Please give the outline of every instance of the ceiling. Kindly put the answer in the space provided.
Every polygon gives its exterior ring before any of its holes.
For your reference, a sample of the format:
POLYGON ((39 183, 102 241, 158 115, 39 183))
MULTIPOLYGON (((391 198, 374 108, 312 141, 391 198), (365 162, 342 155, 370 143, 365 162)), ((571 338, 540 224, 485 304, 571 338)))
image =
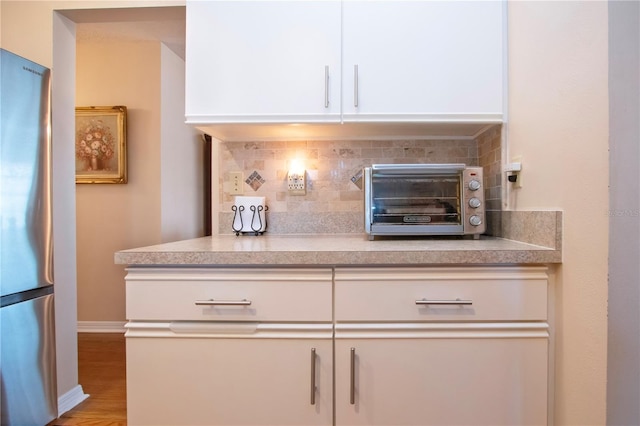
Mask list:
POLYGON ((76 24, 76 38, 77 42, 142 41, 156 41, 161 42, 183 59, 185 58, 185 7, 173 7, 102 9, 65 10, 60 12, 76 24))

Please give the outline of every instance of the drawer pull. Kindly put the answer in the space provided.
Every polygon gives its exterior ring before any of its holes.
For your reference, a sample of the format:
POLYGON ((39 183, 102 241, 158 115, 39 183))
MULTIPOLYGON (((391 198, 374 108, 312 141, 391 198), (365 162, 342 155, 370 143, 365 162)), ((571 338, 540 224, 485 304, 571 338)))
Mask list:
POLYGON ((246 306, 251 305, 251 301, 246 299, 238 300, 222 300, 211 299, 207 300, 199 300, 195 302, 195 305, 200 306, 214 306, 218 305, 227 306, 246 306))
POLYGON ((350 350, 350 403, 351 405, 355 405, 355 356, 356 356, 354 347, 353 346, 350 350))
POLYGON ((417 300, 415 302, 416 305, 472 305, 472 300, 464 300, 460 299, 450 300, 436 300, 423 299, 417 300))
POLYGON ((310 403, 311 405, 315 405, 316 383, 316 348, 312 348, 311 351, 311 380, 310 399, 310 403))

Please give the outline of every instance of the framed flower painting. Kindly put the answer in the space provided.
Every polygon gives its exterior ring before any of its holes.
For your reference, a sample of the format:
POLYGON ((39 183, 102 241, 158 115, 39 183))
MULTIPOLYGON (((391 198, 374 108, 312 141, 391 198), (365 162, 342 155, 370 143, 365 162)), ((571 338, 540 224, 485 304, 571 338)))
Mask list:
POLYGON ((75 165, 76 183, 127 183, 127 153, 126 132, 127 110, 125 106, 116 106, 92 107, 76 107, 75 132, 75 165))

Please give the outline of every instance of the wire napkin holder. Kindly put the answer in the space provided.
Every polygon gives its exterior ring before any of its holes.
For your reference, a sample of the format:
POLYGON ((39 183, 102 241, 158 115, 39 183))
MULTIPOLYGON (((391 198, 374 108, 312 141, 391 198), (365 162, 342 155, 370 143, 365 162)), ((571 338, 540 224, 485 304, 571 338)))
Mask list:
POLYGON ((232 228, 236 235, 247 234, 262 235, 266 230, 267 223, 266 218, 266 211, 268 211, 268 206, 258 205, 249 205, 248 208, 251 213, 247 212, 247 207, 243 205, 238 206, 234 205, 231 208, 234 213, 232 224, 232 228))

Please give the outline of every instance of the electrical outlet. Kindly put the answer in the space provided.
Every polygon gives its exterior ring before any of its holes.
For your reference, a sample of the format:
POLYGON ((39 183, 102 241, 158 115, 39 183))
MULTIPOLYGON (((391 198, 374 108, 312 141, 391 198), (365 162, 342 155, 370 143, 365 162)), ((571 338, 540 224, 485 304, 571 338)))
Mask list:
POLYGON ((288 193, 291 195, 306 195, 306 186, 305 177, 306 171, 295 173, 297 172, 289 172, 287 177, 288 183, 288 193))
POLYGON ((512 171, 510 175, 514 177, 515 178, 515 182, 513 182, 513 188, 514 188, 518 189, 523 187, 523 181, 522 183, 523 178, 522 173, 522 156, 516 156, 511 159, 511 164, 515 164, 519 165, 519 170, 512 171))
POLYGON ((230 172, 229 175, 230 176, 229 191, 230 194, 241 195, 243 194, 243 173, 240 171, 236 172, 230 172))

